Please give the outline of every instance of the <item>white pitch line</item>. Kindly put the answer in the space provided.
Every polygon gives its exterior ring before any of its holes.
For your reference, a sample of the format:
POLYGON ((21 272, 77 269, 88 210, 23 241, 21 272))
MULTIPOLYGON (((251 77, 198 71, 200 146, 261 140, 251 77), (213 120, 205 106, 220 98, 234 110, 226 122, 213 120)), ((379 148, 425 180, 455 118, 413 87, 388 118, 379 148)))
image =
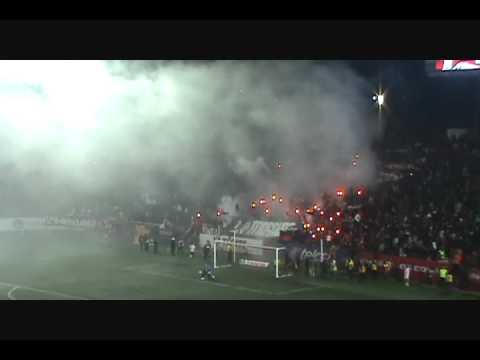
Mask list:
POLYGON ((18 286, 15 286, 11 289, 10 290, 7 295, 10 300, 15 300, 17 299, 13 296, 13 292, 17 289, 18 289, 18 286))
POLYGON ((7 286, 15 288, 11 290, 10 289, 9 293, 19 288, 37 292, 44 293, 52 295, 55 295, 67 298, 70 298, 74 300, 90 300, 87 298, 76 296, 71 295, 59 292, 41 289, 25 286, 17 284, 13 284, 4 282, 0 282, 0 286, 7 286))
POLYGON ((211 282, 212 281, 204 281, 196 279, 187 278, 179 277, 175 275, 159 272, 154 271, 144 270, 138 267, 133 267, 132 266, 124 268, 124 270, 137 272, 149 275, 157 276, 174 279, 182 281, 186 281, 204 284, 207 284, 219 287, 230 288, 237 290, 244 291, 266 295, 275 295, 275 293, 262 290, 256 289, 240 286, 236 286, 215 281, 211 282))

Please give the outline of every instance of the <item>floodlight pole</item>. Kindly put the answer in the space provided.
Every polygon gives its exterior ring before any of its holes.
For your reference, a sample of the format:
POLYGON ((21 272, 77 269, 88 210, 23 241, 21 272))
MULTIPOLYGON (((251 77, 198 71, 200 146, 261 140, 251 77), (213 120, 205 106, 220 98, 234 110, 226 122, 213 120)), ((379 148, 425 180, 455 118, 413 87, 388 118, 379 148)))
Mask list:
POLYGON ((382 105, 377 105, 379 106, 378 113, 378 121, 377 128, 378 136, 379 140, 381 138, 382 130, 382 123, 383 125, 382 118, 382 105))
POLYGON ((323 236, 320 241, 321 249, 321 263, 323 263, 324 255, 323 239, 323 236))
POLYGON ((233 230, 233 262, 235 265, 236 261, 236 230, 233 230))

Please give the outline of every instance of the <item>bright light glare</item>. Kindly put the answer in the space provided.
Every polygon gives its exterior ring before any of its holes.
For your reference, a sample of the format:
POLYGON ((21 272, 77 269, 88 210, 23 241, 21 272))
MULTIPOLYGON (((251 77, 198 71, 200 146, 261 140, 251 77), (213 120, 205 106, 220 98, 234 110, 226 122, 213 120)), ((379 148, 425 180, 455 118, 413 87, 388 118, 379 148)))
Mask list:
POLYGON ((377 102, 380 107, 383 106, 384 102, 384 94, 379 94, 377 100, 377 102))

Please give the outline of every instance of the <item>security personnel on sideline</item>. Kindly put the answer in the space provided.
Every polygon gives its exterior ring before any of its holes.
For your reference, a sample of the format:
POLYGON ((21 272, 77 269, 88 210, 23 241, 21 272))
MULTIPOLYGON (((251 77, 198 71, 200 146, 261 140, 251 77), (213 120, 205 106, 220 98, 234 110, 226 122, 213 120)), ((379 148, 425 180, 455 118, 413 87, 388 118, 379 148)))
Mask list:
POLYGON ((389 276, 391 271, 392 265, 390 261, 389 260, 385 260, 383 264, 384 276, 385 277, 389 276))
POLYGON ((453 274, 450 272, 449 271, 446 277, 446 282, 448 287, 451 288, 453 285, 453 274))
POLYGON ((367 269, 365 264, 363 263, 361 263, 359 269, 359 280, 361 281, 365 280, 367 273, 367 269))
POLYGON ((348 274, 350 279, 354 278, 353 277, 354 266, 354 262, 352 258, 349 258, 346 265, 348 274))
POLYGON ((445 287, 447 279, 448 271, 445 267, 441 267, 443 268, 440 268, 439 273, 440 283, 442 287, 445 287))
POLYGON ((175 256, 175 254, 177 246, 177 241, 175 235, 172 235, 170 243, 170 251, 172 256, 175 256))
POLYGON ((371 264, 372 276, 375 280, 377 278, 378 268, 378 266, 376 260, 373 260, 371 264))
POLYGON ((332 259, 331 266, 331 270, 334 280, 336 277, 336 275, 338 271, 338 266, 337 268, 336 260, 334 259, 332 259))

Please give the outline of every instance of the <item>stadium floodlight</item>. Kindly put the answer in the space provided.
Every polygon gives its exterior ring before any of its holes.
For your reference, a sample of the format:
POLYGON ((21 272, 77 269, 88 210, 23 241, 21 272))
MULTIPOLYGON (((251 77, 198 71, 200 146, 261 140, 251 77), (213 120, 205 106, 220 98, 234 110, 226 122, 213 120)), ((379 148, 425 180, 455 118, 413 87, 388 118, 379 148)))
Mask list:
POLYGON ((385 98, 384 94, 380 93, 382 94, 378 94, 377 99, 377 103, 380 108, 384 105, 385 98))
POLYGON ((383 91, 379 90, 379 91, 376 95, 376 100, 374 100, 378 106, 378 127, 377 132, 378 130, 378 136, 382 135, 381 134, 382 129, 383 125, 382 114, 383 113, 382 108, 384 107, 385 101, 385 95, 383 91))

